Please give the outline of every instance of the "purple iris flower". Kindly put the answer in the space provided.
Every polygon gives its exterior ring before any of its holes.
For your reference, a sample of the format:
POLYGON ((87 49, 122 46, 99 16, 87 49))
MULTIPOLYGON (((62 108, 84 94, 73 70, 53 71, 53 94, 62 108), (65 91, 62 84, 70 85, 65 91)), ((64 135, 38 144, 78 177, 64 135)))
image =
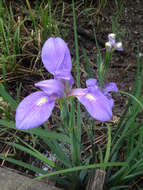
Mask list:
POLYGON ((112 109, 114 102, 111 96, 110 91, 117 91, 116 83, 109 83, 102 92, 97 83, 96 79, 87 79, 86 84, 87 88, 85 89, 80 88, 76 89, 71 89, 74 82, 73 78, 71 74, 72 65, 71 56, 68 48, 66 43, 59 37, 55 38, 52 37, 47 40, 43 46, 41 55, 43 63, 45 67, 54 77, 54 79, 52 79, 41 81, 35 84, 35 86, 40 88, 43 91, 39 91, 32 93, 21 101, 17 108, 15 120, 16 120, 16 127, 19 129, 29 129, 37 127, 44 123, 49 118, 52 113, 53 107, 54 109, 55 101, 59 98, 65 98, 68 96, 73 96, 77 97, 79 101, 83 104, 91 116, 96 119, 102 121, 108 121, 112 116, 112 109))
POLYGON ((111 96, 110 92, 113 91, 118 91, 118 89, 115 83, 111 82, 112 83, 109 83, 105 86, 103 91, 101 91, 100 87, 99 87, 96 79, 91 79, 93 78, 86 80, 86 84, 87 88, 85 89, 77 89, 71 90, 69 95, 77 97, 81 104, 83 104, 91 116, 96 119, 102 121, 107 121, 111 119, 112 115, 112 108, 114 104, 114 101, 111 96))
POLYGON ((41 56, 42 56, 42 60, 45 67, 54 77, 54 79, 46 80, 36 83, 35 86, 40 88, 43 91, 38 91, 31 94, 22 100, 18 106, 16 112, 16 118, 15 116, 16 123, 16 127, 19 129, 28 129, 37 127, 45 122, 50 116, 54 107, 56 98, 57 99, 66 97, 66 93, 70 90, 74 82, 73 78, 71 74, 72 65, 71 56, 68 48, 66 43, 60 38, 59 37, 55 38, 52 38, 52 37, 47 40, 43 46, 41 56))

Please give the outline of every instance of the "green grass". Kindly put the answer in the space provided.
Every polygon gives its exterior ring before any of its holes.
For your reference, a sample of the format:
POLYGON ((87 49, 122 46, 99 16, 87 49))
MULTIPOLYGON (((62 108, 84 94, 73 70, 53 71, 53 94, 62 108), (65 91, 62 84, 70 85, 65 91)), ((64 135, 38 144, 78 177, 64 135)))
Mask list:
POLYGON ((59 0, 54 8, 55 9, 51 8, 53 2, 49 0, 48 2, 42 1, 43 2, 35 1, 35 5, 31 5, 29 1, 19 3, 17 2, 13 3, 0 0, 0 31, 1 39, 0 37, 1 42, 0 47, 0 67, 2 70, 0 81, 4 82, 6 88, 6 81, 8 81, 8 74, 12 72, 15 73, 19 71, 24 65, 25 69, 36 67, 35 66, 37 59, 37 55, 41 52, 39 52, 45 40, 49 37, 54 35, 61 36, 61 34, 59 30, 64 13, 64 9, 63 2, 59 0), (59 21, 55 18, 57 13, 56 13, 59 6, 63 8, 58 14, 59 21), (23 60, 27 59, 31 60, 26 64, 23 60))
POLYGON ((117 0, 115 0, 116 10, 112 17, 112 29, 113 33, 115 33, 123 38, 125 38, 125 34, 126 32, 124 28, 122 28, 122 27, 119 23, 119 21, 122 17, 122 12, 123 14, 124 7, 127 1, 128 0, 121 0, 120 4, 119 2, 118 4, 117 0))

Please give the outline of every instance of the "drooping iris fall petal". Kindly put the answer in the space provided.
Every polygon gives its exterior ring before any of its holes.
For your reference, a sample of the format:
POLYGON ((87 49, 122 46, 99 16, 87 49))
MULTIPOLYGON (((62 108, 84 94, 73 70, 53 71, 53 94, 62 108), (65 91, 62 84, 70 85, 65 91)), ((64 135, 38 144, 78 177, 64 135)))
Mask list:
POLYGON ((19 129, 29 129, 37 127, 44 123, 50 116, 54 107, 54 100, 50 99, 50 97, 46 95, 46 93, 39 91, 38 91, 31 94, 22 100, 18 106, 16 112, 16 118, 15 116, 16 123, 16 127, 19 129))
POLYGON ((122 51, 123 51, 123 47, 122 42, 118 42, 114 44, 114 46, 115 50, 122 51))
POLYGON ((102 121, 107 121, 111 119, 112 115, 112 107, 109 100, 108 99, 102 92, 99 91, 101 90, 96 90, 96 92, 88 93, 87 94, 83 96, 79 96, 77 97, 79 101, 83 104, 91 116, 96 119, 102 121))

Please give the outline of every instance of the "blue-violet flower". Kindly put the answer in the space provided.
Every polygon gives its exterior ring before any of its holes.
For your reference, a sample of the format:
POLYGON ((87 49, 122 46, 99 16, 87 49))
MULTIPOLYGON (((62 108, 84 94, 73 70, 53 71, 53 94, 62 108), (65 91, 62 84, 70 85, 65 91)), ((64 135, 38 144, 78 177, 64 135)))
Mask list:
POLYGON ((29 129, 37 127, 44 123, 49 118, 51 114, 55 104, 55 100, 59 98, 65 98, 68 96, 73 96, 77 97, 79 101, 83 104, 91 116, 96 119, 102 121, 107 121, 111 119, 112 115, 112 109, 114 102, 111 96, 110 91, 118 91, 117 87, 115 83, 110 83, 105 87, 103 91, 100 88, 97 83, 96 79, 87 79, 86 84, 87 88, 84 89, 80 88, 75 89, 71 89, 74 82, 73 78, 71 74, 72 65, 71 56, 67 44, 59 37, 55 38, 51 37, 45 42, 43 46, 41 55, 43 63, 45 67, 54 77, 54 79, 52 79, 41 81, 35 84, 35 86, 40 88, 43 91, 39 91, 32 93, 22 100, 18 106, 16 112, 16 118, 15 116, 16 124, 17 129, 29 129))

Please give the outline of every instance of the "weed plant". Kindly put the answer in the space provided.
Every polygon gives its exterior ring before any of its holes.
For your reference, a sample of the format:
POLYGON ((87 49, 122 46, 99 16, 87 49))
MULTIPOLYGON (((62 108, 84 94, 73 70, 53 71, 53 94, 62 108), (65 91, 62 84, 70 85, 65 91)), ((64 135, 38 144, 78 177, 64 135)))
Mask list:
MULTIPOLYGON (((140 183, 142 179, 143 171, 143 122, 140 116, 143 109, 143 97, 142 93, 143 81, 143 58, 139 54, 139 47, 138 49, 136 79, 131 93, 120 91, 116 92, 128 96, 128 102, 124 111, 121 115, 119 121, 114 123, 104 122, 99 123, 94 119, 90 118, 88 113, 84 109, 85 117, 82 116, 83 110, 79 102, 72 99, 67 99, 65 103, 60 99, 60 116, 53 114, 51 120, 58 128, 54 130, 49 129, 49 125, 47 121, 40 127, 27 130, 21 130, 16 128, 14 118, 16 109, 20 101, 21 85, 18 86, 16 94, 14 98, 6 91, 9 73, 13 72, 17 75, 19 70, 23 71, 22 63, 25 56, 32 60, 30 64, 23 66, 33 69, 41 49, 42 44, 51 36, 61 36, 64 38, 65 33, 61 35, 61 25, 63 20, 65 3, 61 1, 54 6, 54 10, 50 0, 46 4, 43 0, 39 5, 39 1, 35 1, 34 5, 30 5, 30 1, 26 0, 18 17, 15 14, 11 3, 9 4, 1 0, 0 3, 0 31, 1 35, 0 58, 1 77, 0 92, 1 98, 0 102, 2 105, 0 108, 1 117, 0 122, 0 142, 4 147, 8 147, 8 151, 1 149, 0 158, 4 163, 5 160, 14 164, 32 171, 41 175, 26 183, 45 177, 49 177, 56 180, 57 184, 66 189, 73 190, 77 190, 85 188, 94 171, 99 168, 105 172, 104 188, 112 190, 123 189, 141 189, 140 183), (44 169, 21 160, 16 159, 15 157, 19 150, 25 153, 35 159, 40 161, 55 170, 50 172, 44 170, 44 169), (46 147, 56 157, 56 162, 50 159, 42 153, 38 147, 46 147), (100 137, 101 141, 105 139, 105 143, 99 144, 96 139, 98 131, 100 131, 104 129, 104 138, 100 137), (58 6, 62 7, 60 20, 56 22, 56 13, 58 6), (29 50, 26 49, 28 43, 32 44, 29 50), (30 33, 27 29, 27 24, 31 28, 30 33), (23 16, 28 13, 28 17, 23 16)), ((94 33, 98 53, 97 58, 98 78, 101 89, 103 88, 107 72, 115 49, 115 46, 110 49, 110 47, 117 44, 107 44, 107 49, 104 62, 98 44, 98 40, 94 33)), ((73 0, 72 3, 75 53, 76 57, 76 65, 73 60, 76 70, 76 87, 81 88, 80 84, 81 78, 79 56, 79 50, 77 32, 75 5, 73 0)), ((89 60, 85 50, 83 50, 84 57, 86 62, 86 71, 89 78, 93 78, 93 74, 89 60)), ((107 1, 100 1, 100 7, 106 6, 107 1)))

